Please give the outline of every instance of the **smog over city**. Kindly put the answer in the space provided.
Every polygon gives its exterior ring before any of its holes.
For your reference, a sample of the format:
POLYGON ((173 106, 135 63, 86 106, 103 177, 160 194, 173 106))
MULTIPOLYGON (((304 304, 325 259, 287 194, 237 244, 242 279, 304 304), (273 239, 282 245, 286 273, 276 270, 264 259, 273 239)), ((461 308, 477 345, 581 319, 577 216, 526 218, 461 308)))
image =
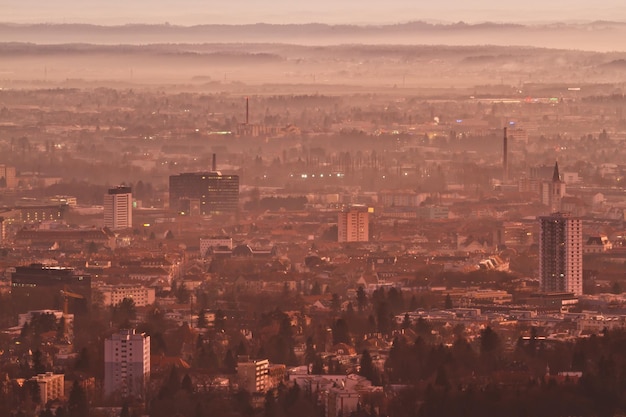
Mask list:
POLYGON ((626 3, 616 0, 527 1, 516 5, 494 0, 447 0, 425 4, 409 0, 332 2, 155 0, 151 1, 0 0, 0 417, 402 417, 459 416, 598 417, 626 415, 626 52, 626 3))

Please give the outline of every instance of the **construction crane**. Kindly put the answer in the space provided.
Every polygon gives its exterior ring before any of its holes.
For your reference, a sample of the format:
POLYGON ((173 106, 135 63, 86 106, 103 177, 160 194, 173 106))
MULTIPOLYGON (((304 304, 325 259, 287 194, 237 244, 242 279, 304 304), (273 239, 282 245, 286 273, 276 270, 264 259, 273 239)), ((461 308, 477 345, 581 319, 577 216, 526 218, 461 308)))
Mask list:
POLYGON ((59 292, 64 299, 63 310, 63 317, 65 321, 64 336, 66 341, 71 344, 73 340, 73 324, 69 324, 69 317, 68 310, 69 298, 80 299, 86 298, 80 294, 71 292, 67 290, 67 287, 63 287, 65 288, 59 292))
POLYGON ((64 298, 63 313, 65 317, 68 313, 68 302, 69 298, 80 299, 85 299, 83 298, 85 297, 80 294, 74 293, 67 290, 67 288, 62 289, 64 290, 60 290, 60 293, 64 298))

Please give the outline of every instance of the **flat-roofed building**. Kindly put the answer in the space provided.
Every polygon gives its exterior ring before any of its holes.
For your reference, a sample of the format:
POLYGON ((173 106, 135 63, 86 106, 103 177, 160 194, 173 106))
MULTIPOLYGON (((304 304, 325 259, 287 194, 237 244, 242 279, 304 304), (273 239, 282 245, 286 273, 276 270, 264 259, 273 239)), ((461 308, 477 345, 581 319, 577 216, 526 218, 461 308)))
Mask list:
POLYGON ((269 370, 270 366, 267 358, 262 360, 249 360, 238 362, 237 367, 237 377, 240 387, 251 393, 265 393, 269 387, 269 370))
POLYGON ((582 220, 571 216, 567 213, 555 213, 549 216, 540 217, 539 257, 540 283, 541 291, 551 293, 568 292, 578 296, 583 294, 583 241, 582 220))
POLYGON ((170 209, 182 215, 216 215, 233 214, 237 212, 239 205, 239 175, 223 174, 218 171, 209 172, 183 173, 169 177, 169 199, 170 209))
POLYGON ((369 241, 369 209, 365 206, 351 206, 338 213, 338 242, 365 242, 369 241))
POLYGON ((16 313, 23 313, 33 310, 63 310, 65 301, 64 291, 79 295, 67 300, 70 311, 74 313, 84 313, 90 310, 91 302, 91 275, 82 273, 71 268, 45 266, 41 264, 32 264, 28 266, 17 266, 11 276, 11 295, 16 313))
POLYGON ((117 400, 128 398, 145 399, 150 377, 150 337, 143 333, 136 333, 134 329, 124 329, 105 340, 104 359, 104 391, 105 397, 117 400))
POLYGON ((45 372, 47 373, 37 375, 31 378, 30 380, 37 383, 39 387, 39 392, 41 404, 44 405, 49 401, 56 400, 62 400, 64 397, 65 388, 64 379, 64 374, 55 374, 51 372, 45 372))
POLYGON ((132 196, 131 187, 123 186, 119 186, 114 188, 109 189, 107 193, 104 197, 104 226, 112 230, 120 230, 132 228, 132 196))

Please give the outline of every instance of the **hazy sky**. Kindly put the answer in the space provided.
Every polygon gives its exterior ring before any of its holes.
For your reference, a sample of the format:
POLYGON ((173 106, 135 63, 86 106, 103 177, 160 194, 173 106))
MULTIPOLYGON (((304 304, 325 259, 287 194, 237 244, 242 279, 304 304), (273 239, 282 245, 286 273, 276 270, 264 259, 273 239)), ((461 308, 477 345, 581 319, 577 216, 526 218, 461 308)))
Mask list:
POLYGON ((392 23, 422 20, 481 22, 487 21, 504 22, 535 22, 609 20, 626 22, 626 0, 526 0, 514 2, 509 0, 341 0, 227 0, 4 0, 0 0, 0 21, 22 23, 44 22, 65 23, 83 22, 108 25, 131 23, 168 23, 183 25, 224 23, 229 24, 265 22, 270 23, 307 23, 311 22, 372 24, 392 23))

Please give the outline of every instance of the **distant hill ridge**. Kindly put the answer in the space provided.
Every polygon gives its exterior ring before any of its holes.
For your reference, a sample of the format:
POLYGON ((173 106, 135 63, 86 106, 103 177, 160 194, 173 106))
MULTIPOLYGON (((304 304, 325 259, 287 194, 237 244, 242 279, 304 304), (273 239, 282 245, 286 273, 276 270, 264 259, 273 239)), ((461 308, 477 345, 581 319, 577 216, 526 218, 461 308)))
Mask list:
POLYGON ((129 24, 113 26, 74 23, 64 24, 26 24, 0 23, 0 39, 4 42, 28 42, 42 44, 82 43, 101 44, 204 43, 237 43, 241 42, 284 43, 308 45, 367 44, 413 44, 470 45, 491 44, 503 46, 510 45, 603 51, 625 50, 626 46, 622 41, 626 36, 626 22, 597 21, 589 23, 571 23, 527 24, 489 22, 470 24, 462 22, 450 23, 430 23, 421 20, 405 23, 378 25, 335 25, 319 23, 299 24, 273 24, 263 23, 238 25, 210 24, 187 26, 164 24, 129 24))

